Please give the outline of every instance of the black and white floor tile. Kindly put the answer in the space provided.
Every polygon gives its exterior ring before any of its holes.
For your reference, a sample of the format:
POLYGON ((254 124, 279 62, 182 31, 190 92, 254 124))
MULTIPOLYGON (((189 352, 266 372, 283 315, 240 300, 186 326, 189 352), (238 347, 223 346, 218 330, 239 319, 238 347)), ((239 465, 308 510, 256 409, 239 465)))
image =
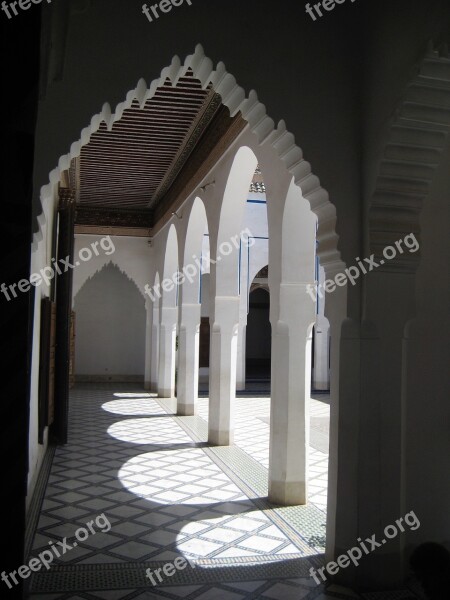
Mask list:
MULTIPOLYGON (((311 503, 306 507, 276 508, 267 502, 267 485, 269 402, 268 398, 244 398, 236 400, 236 445, 231 448, 211 448, 206 444, 208 399, 200 398, 198 417, 175 417, 169 401, 160 401, 152 395, 128 385, 78 385, 71 393, 70 443, 55 450, 29 556, 36 557, 53 543, 66 539, 72 548, 54 562, 49 569, 34 573, 29 583, 30 600, 124 600, 183 599, 190 600, 300 600, 361 598, 339 586, 317 586, 309 574, 310 566, 319 567, 323 564, 323 544, 325 521, 327 463, 326 446, 328 405, 312 399, 310 409, 316 433, 311 435, 311 503), (182 556, 189 562, 186 567, 154 586, 146 574, 147 569, 155 570, 182 556), (80 542, 74 538, 75 531, 92 521, 96 532, 80 542), (101 528, 95 522, 104 513, 111 528, 100 518, 101 528)), ((418 598, 411 592, 399 592, 391 598, 418 598)))

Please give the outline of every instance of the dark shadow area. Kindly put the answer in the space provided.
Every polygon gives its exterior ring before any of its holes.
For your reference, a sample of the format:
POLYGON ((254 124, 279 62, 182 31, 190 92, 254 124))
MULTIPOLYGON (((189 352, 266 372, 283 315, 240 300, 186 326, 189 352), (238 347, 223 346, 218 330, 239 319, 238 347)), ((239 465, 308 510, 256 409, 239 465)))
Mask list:
POLYGON ((261 382, 265 383, 270 382, 271 374, 271 335, 270 312, 270 295, 267 289, 260 287, 251 292, 249 298, 249 309, 246 332, 246 383, 261 382))
POLYGON ((450 588, 450 554, 446 548, 440 544, 429 542, 419 545, 413 552, 410 558, 410 564, 413 571, 423 588, 429 600, 447 600, 450 588))

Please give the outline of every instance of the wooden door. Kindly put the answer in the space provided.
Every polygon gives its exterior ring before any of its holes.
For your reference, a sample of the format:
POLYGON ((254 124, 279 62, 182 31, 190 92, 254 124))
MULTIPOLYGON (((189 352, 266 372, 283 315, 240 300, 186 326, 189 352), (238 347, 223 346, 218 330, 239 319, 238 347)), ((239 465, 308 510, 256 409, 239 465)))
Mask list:
POLYGON ((199 367, 209 367, 210 349, 210 328, 209 317, 202 317, 200 327, 199 357, 199 367))
POLYGON ((73 310, 71 313, 70 336, 70 352, 69 375, 69 385, 71 389, 75 383, 75 336, 76 338, 75 330, 76 322, 75 313, 73 310))

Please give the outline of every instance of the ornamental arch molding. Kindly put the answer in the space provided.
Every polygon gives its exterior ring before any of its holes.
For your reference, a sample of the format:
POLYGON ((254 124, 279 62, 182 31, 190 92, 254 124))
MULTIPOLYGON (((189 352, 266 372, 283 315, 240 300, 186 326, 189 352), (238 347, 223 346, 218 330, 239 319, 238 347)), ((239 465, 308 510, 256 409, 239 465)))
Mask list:
POLYGON ((114 268, 129 282, 134 285, 142 298, 143 302, 145 301, 145 297, 142 288, 135 278, 131 276, 127 269, 120 265, 120 261, 112 260, 108 260, 103 262, 90 272, 83 275, 83 277, 78 280, 75 288, 74 284, 73 295, 73 303, 75 304, 78 296, 85 286, 104 271, 109 268, 114 268))
POLYGON ((121 257, 112 259, 107 256, 102 257, 95 257, 100 260, 92 260, 84 265, 85 269, 75 269, 74 273, 73 290, 73 301, 86 283, 93 278, 104 269, 109 266, 114 266, 134 284, 143 298, 145 300, 144 291, 144 286, 146 282, 135 273, 131 272, 128 265, 123 261, 120 260, 121 257))
POLYGON ((330 201, 327 191, 321 187, 319 179, 313 174, 310 164, 304 159, 302 149, 296 144, 294 135, 288 131, 283 119, 277 124, 267 115, 265 107, 259 100, 254 89, 247 94, 238 84, 232 74, 228 73, 223 62, 219 62, 215 67, 212 61, 205 54, 203 48, 199 43, 193 53, 182 62, 178 56, 174 56, 170 65, 164 68, 159 77, 148 85, 144 79, 140 79, 135 89, 129 91, 125 100, 117 105, 114 111, 106 102, 101 111, 93 116, 89 125, 82 130, 79 139, 73 143, 68 153, 60 157, 57 166, 49 173, 49 182, 40 189, 40 199, 41 207, 38 219, 38 230, 33 237, 33 250, 37 250, 37 245, 43 238, 43 233, 49 209, 54 201, 63 172, 69 169, 72 160, 80 155, 82 147, 88 143, 93 135, 104 121, 110 131, 113 124, 121 118, 125 110, 131 107, 134 100, 138 101, 142 109, 146 102, 153 97, 157 88, 168 79, 175 85, 190 69, 194 77, 201 81, 203 88, 211 84, 215 92, 221 95, 223 104, 229 109, 231 118, 240 113, 260 146, 264 146, 271 149, 274 157, 279 159, 301 190, 318 219, 318 251, 322 265, 328 271, 336 271, 345 267, 338 251, 338 236, 336 232, 336 209, 330 201))
MULTIPOLYGON (((383 259, 383 250, 407 235, 413 233, 420 239, 420 217, 423 206, 430 192, 436 171, 440 164, 446 147, 450 131, 450 123, 446 115, 449 105, 448 91, 450 84, 450 60, 447 49, 441 47, 437 50, 430 41, 426 54, 415 68, 414 75, 406 87, 403 97, 396 107, 389 123, 387 138, 379 168, 371 201, 369 215, 370 237, 370 252, 374 253, 377 259, 383 259)), ((399 272, 413 274, 417 271, 420 261, 420 249, 416 254, 404 253, 391 262, 387 261, 378 270, 387 272, 399 272)))
POLYGON ((205 209, 205 204, 203 199, 197 195, 194 199, 189 208, 184 214, 185 220, 185 228, 183 232, 184 244, 179 243, 180 261, 180 269, 186 266, 189 270, 190 278, 185 280, 182 286, 182 302, 194 304, 199 302, 200 284, 200 280, 201 274, 198 265, 198 261, 202 253, 202 247, 204 235, 210 231, 208 216, 205 209))
POLYGON ((167 229, 167 235, 163 236, 161 247, 162 253, 162 266, 163 264, 161 285, 162 289, 162 297, 161 302, 163 307, 177 307, 178 292, 177 285, 169 286, 165 289, 165 282, 173 281, 179 269, 179 262, 178 251, 179 243, 178 232, 174 224, 170 224, 167 229))

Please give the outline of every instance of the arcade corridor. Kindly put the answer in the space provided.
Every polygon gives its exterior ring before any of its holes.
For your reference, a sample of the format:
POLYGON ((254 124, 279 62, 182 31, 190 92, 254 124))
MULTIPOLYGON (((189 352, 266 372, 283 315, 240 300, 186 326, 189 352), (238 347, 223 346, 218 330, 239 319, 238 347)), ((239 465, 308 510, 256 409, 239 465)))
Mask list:
MULTIPOLYGON (((309 567, 321 565, 325 530, 327 456, 324 451, 327 444, 328 404, 311 399, 312 428, 310 453, 311 467, 311 503, 307 506, 275 508, 267 503, 267 483, 269 398, 244 398, 236 400, 236 446, 210 448, 206 443, 207 398, 199 399, 199 417, 173 417, 169 400, 156 400, 155 396, 125 385, 77 385, 71 395, 70 438, 67 447, 57 448, 52 464, 47 466, 48 481, 31 552, 33 557, 47 547, 49 540, 73 539, 76 528, 103 513, 112 525, 109 532, 98 531, 69 551, 47 572, 36 573, 31 583, 31 599, 120 598, 214 598, 212 587, 219 598, 233 600, 262 597, 273 598, 307 597, 310 591, 317 595, 316 585, 309 575, 309 567), (161 566, 181 555, 192 561, 190 566, 158 586, 158 595, 148 593, 152 587, 145 568, 161 566)), ((38 489, 45 485, 44 474, 38 489)))
MULTIPOLYGON (((161 400, 137 387, 123 384, 78 384, 71 393, 70 434, 68 445, 49 452, 31 507, 28 534, 28 552, 31 558, 66 537, 70 548, 49 570, 32 574, 29 591, 31 600, 146 600, 187 598, 191 600, 252 600, 257 598, 278 600, 385 599, 383 594, 357 595, 339 586, 317 586, 309 573, 311 566, 318 568, 323 565, 327 477, 329 409, 327 396, 310 400, 310 502, 307 506, 275 507, 267 502, 267 476, 269 429, 269 398, 246 397, 236 399, 236 446, 211 448, 207 443, 208 398, 199 398, 198 417, 174 417, 170 399, 161 400), (157 569, 181 556, 186 557, 190 564, 154 588, 145 569, 157 569), (98 529, 83 542, 74 544, 74 531, 103 514, 111 526, 110 531, 98 529)), ((399 592, 395 599, 417 598, 412 589, 399 592)))

